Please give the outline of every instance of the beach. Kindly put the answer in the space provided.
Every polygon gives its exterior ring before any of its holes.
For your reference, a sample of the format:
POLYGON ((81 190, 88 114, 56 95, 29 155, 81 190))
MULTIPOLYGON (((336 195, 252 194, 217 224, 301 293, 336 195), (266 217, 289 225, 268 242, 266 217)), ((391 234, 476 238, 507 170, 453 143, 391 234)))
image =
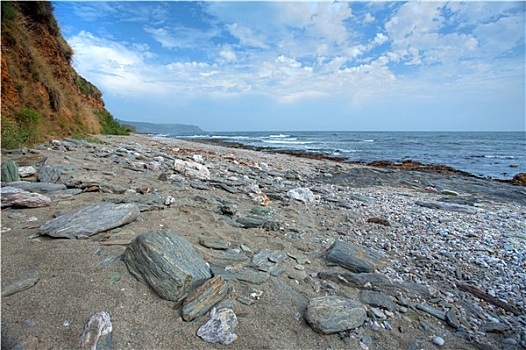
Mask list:
MULTIPOLYGON (((33 166, 37 173, 21 179, 33 184, 48 183, 63 185, 62 189, 36 188, 20 182, 1 184, 39 193, 50 200, 46 206, 30 208, 6 204, 2 193, 2 290, 29 279, 35 283, 2 298, 2 349, 77 349, 86 323, 96 312, 107 311, 112 321, 111 344, 113 349, 462 349, 517 349, 526 347, 526 255, 526 187, 452 173, 425 172, 371 166, 200 143, 189 140, 158 138, 135 134, 129 137, 96 135, 97 143, 70 139, 52 141, 29 150, 5 152, 1 161, 12 159, 20 166, 33 166), (131 275, 123 257, 129 244, 142 234, 168 232, 185 239, 208 265, 214 276, 222 275, 227 292, 214 307, 232 310, 237 319, 236 339, 227 345, 210 343, 197 336, 198 329, 210 319, 210 310, 190 321, 183 320, 180 303, 167 300, 131 275), (51 236, 44 228, 48 222, 89 206, 102 204, 131 205, 141 214, 121 226, 68 239, 51 236), (315 303, 322 297, 337 297, 355 301, 364 316, 358 326, 325 334, 312 316, 315 303), (350 269, 352 255, 341 257, 338 250, 351 249, 367 257, 370 268, 357 271, 350 269), (262 263, 256 258, 268 254, 262 263)), ((104 212, 92 222, 104 222, 104 212)))

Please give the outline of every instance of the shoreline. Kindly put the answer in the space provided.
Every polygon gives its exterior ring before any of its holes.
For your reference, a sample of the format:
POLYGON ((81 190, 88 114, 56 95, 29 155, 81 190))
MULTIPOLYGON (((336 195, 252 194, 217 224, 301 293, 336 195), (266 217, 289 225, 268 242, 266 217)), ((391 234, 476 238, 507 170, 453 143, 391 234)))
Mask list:
MULTIPOLYGON (((383 168, 398 169, 412 171, 417 171, 442 174, 453 174, 505 183, 515 184, 522 186, 526 186, 526 181, 519 181, 515 179, 522 174, 520 173, 516 174, 512 179, 506 179, 480 176, 445 165, 441 164, 426 164, 409 159, 401 162, 395 162, 381 159, 369 162, 351 161, 346 160, 346 158, 327 155, 320 153, 298 150, 282 149, 278 149, 270 147, 263 147, 246 145, 239 142, 208 138, 193 138, 190 140, 199 143, 222 146, 230 148, 244 149, 262 152, 281 154, 285 154, 304 158, 322 160, 328 160, 336 162, 383 168)), ((175 137, 175 139, 190 141, 189 139, 175 137)), ((155 135, 150 134, 149 137, 155 137, 155 135)))
MULTIPOLYGON (((526 296, 522 287, 526 277, 520 252, 526 251, 526 188, 455 174, 450 175, 376 167, 202 143, 191 140, 142 136, 97 136, 103 144, 68 139, 49 142, 17 158, 21 164, 35 166, 41 177, 68 189, 43 193, 51 199, 49 206, 36 208, 2 207, 2 290, 36 270, 40 280, 27 289, 2 298, 2 346, 23 345, 27 349, 76 347, 89 316, 104 310, 112 317, 114 349, 152 348, 221 349, 225 346, 207 343, 195 334, 210 317, 208 311, 191 322, 181 318, 181 310, 132 276, 121 258, 131 241, 142 234, 172 232, 184 238, 229 286, 223 301, 238 316, 237 339, 228 346, 231 350, 320 348, 345 349, 365 348, 383 349, 432 348, 436 337, 443 341, 443 350, 468 350, 489 347, 506 350, 512 342, 518 347, 526 345, 526 296), (105 203, 121 203, 141 208, 137 219, 121 227, 109 229, 83 239, 59 239, 39 235, 39 228, 58 215, 105 203), (365 310, 364 321, 356 328, 326 335, 314 329, 306 314, 307 307, 318 298, 337 297, 353 300, 365 310), (369 273, 355 273, 329 260, 335 242, 355 247, 377 262, 369 273), (173 165, 199 163, 202 175, 173 165), (275 255, 260 267, 255 257, 262 253, 275 255)), ((84 225, 103 221, 104 213, 84 225)), ((33 176, 29 182, 40 185, 33 176)), ((15 155, 2 155, 4 160, 15 155)))

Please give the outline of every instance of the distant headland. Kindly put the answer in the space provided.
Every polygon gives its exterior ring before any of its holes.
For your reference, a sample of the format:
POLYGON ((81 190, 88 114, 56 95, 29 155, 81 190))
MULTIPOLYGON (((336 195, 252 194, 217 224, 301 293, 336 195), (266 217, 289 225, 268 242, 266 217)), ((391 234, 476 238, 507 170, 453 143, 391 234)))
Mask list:
POLYGON ((180 135, 193 134, 201 134, 206 132, 199 127, 194 125, 182 124, 163 124, 144 122, 139 122, 119 120, 118 121, 120 124, 129 125, 134 127, 138 133, 157 134, 176 134, 180 135))

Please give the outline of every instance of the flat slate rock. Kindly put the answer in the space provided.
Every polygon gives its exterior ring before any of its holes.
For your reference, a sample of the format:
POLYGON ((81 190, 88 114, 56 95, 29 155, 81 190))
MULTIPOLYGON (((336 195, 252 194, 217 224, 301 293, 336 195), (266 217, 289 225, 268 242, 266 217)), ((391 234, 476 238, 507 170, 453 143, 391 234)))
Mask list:
POLYGON ((139 216, 139 209, 134 204, 120 204, 120 205, 108 203, 103 204, 97 204, 82 208, 60 216, 45 223, 39 229, 40 235, 47 235, 52 237, 69 238, 77 238, 86 237, 124 225, 133 221, 139 216))
POLYGON ((20 180, 20 176, 18 166, 16 162, 12 160, 8 160, 1 163, 1 181, 9 183, 10 182, 18 181, 20 180))
POLYGON ((32 193, 13 187, 1 187, 1 206, 2 208, 11 206, 16 207, 34 208, 48 206, 51 204, 51 199, 48 197, 38 193, 32 193))
POLYGON ((424 207, 434 209, 439 209, 441 210, 457 212, 469 214, 474 214, 479 211, 477 208, 470 206, 452 203, 441 202, 435 201, 416 201, 415 204, 424 207))
POLYGON ((186 321, 191 321, 198 317, 203 315, 211 309, 215 305, 219 303, 223 299, 227 292, 228 287, 221 276, 215 276, 193 291, 188 296, 183 302, 182 313, 182 318, 186 321))
POLYGON ((30 192, 34 192, 44 194, 51 192, 66 190, 66 186, 63 184, 59 184, 40 182, 16 181, 18 182, 13 182, 9 183, 9 187, 14 187, 30 192))
POLYGON ((369 290, 360 290, 360 301, 365 304, 367 304, 373 307, 379 307, 391 311, 395 311, 397 306, 391 299, 390 297, 380 292, 369 290))
POLYGON ((350 329, 354 329, 361 326, 366 321, 366 310, 364 305, 357 301, 343 297, 337 296, 325 296, 314 298, 310 300, 305 313, 305 318, 311 327, 316 331, 323 334, 328 334, 345 331, 350 329))
POLYGON ((250 268, 232 269, 227 270, 218 266, 211 265, 211 268, 214 275, 218 275, 222 276, 226 280, 237 280, 254 284, 262 284, 269 280, 270 276, 268 273, 260 271, 256 271, 250 268))
POLYGON ((162 298, 171 301, 177 302, 212 277, 209 266, 186 239, 172 232, 165 232, 161 233, 148 233, 137 236, 127 247, 124 254, 124 261, 130 273, 138 280, 145 283, 162 298))
POLYGON ((387 261, 376 252, 368 248, 351 243, 350 242, 336 241, 329 249, 325 257, 328 262, 340 265, 342 267, 347 269, 352 272, 359 273, 371 273, 376 269, 384 267, 387 265, 387 261))

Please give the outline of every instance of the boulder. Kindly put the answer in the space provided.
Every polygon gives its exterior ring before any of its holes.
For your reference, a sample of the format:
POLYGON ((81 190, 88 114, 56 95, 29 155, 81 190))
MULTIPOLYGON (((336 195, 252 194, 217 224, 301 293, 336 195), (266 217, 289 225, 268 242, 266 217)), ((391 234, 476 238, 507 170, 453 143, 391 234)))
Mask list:
POLYGON ((210 173, 207 167, 203 165, 196 162, 190 161, 186 161, 178 159, 174 159, 174 170, 186 176, 187 177, 195 179, 206 180, 210 179, 210 173))
POLYGON ((130 273, 138 280, 145 283, 158 294, 161 298, 176 302, 180 301, 189 293, 212 277, 209 266, 186 239, 170 232, 161 233, 147 233, 138 236, 129 244, 124 254, 124 261, 130 273))
POLYGON ((140 213, 138 207, 132 204, 119 204, 106 203, 102 204, 97 204, 82 208, 60 216, 45 223, 39 229, 40 234, 54 237, 67 238, 79 238, 89 236, 118 227, 131 222, 135 220, 140 213))
POLYGON ((287 195, 289 198, 304 202, 305 203, 311 203, 315 202, 316 198, 312 191, 310 189, 306 188, 295 188, 297 189, 288 190, 287 195))
POLYGON ((387 265, 387 261, 376 252, 368 248, 348 242, 336 241, 329 249, 325 257, 328 262, 334 263, 355 273, 370 273, 377 269, 387 265))
POLYGON ((12 160, 8 160, 1 163, 1 181, 4 182, 9 182, 20 181, 20 176, 18 167, 17 163, 12 160))
POLYGON ((51 202, 50 198, 38 193, 32 193, 13 187, 1 187, 1 208, 10 206, 19 207, 33 208, 40 207, 49 206, 51 202))
POLYGON ((314 330, 323 334, 330 334, 356 328, 362 325, 366 319, 366 310, 364 305, 357 301, 343 297, 337 296, 324 296, 314 298, 310 300, 305 313, 305 319, 314 330))

